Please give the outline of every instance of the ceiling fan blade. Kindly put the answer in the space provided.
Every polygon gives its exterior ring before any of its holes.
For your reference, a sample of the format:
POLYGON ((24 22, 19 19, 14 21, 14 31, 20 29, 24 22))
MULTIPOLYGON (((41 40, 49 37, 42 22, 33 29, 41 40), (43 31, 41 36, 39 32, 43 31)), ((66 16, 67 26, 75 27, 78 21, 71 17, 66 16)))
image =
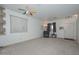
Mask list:
POLYGON ((25 12, 22 14, 26 14, 26 10, 25 12))
POLYGON ((24 9, 17 9, 21 11, 27 11, 24 9))

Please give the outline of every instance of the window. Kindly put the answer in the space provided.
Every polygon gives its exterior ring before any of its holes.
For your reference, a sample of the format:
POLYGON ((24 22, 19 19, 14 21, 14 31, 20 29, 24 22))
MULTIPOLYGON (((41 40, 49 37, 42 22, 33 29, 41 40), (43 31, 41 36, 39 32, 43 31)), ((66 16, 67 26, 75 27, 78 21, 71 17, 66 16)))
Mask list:
POLYGON ((11 33, 16 33, 23 32, 27 32, 27 19, 19 18, 21 17, 13 16, 11 14, 10 18, 11 20, 10 25, 11 29, 11 33))

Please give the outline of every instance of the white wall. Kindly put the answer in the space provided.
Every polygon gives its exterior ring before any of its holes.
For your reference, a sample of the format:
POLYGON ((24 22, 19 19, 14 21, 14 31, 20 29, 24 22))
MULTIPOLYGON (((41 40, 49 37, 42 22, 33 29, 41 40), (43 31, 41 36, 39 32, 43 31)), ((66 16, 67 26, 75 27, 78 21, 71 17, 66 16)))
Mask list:
POLYGON ((63 18, 50 21, 49 22, 49 23, 56 22, 56 26, 57 36, 59 38, 67 38, 76 39, 76 17, 74 16, 71 18, 63 18), (59 31, 59 27, 64 27, 64 29, 60 30, 59 31), (71 29, 71 27, 72 27, 72 28, 71 29))
POLYGON ((77 34, 76 32, 77 36, 76 34, 78 44, 79 42, 79 14, 78 17, 76 24, 76 28, 77 34))
MULTIPOLYGON (((5 14, 6 12, 6 17, 5 15, 4 20, 6 20, 6 25, 4 26, 6 29, 5 35, 0 36, 0 46, 5 46, 16 43, 28 40, 40 37, 42 36, 42 31, 41 24, 41 20, 32 18, 33 17, 26 16, 11 10, 7 9, 4 10, 5 14), (27 27, 27 32, 19 33, 10 33, 10 15, 12 15, 20 17, 27 19, 28 19, 27 23, 29 23, 27 25, 28 29, 27 27)), ((18 28, 17 27, 17 29, 18 29, 18 28)))

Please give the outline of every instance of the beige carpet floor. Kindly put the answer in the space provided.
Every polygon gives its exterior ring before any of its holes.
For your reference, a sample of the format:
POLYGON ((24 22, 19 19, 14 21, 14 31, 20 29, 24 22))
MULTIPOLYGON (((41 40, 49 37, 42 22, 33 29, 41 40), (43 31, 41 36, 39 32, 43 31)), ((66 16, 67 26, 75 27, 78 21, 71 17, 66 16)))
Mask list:
POLYGON ((69 40, 62 39, 48 38, 38 38, 40 39, 36 39, 30 40, 20 43, 8 46, 9 47, 5 47, 1 49, 0 50, 0 54, 3 55, 79 55, 79 45, 75 43, 77 42, 69 40))

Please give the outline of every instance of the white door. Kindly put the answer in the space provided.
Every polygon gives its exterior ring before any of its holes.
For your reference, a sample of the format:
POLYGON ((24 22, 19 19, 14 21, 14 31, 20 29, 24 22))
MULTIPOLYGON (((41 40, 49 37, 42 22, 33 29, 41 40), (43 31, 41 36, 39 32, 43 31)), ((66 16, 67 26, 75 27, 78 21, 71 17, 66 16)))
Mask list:
POLYGON ((73 23, 66 23, 64 27, 64 38, 68 38, 73 39, 74 37, 74 28, 73 23))

